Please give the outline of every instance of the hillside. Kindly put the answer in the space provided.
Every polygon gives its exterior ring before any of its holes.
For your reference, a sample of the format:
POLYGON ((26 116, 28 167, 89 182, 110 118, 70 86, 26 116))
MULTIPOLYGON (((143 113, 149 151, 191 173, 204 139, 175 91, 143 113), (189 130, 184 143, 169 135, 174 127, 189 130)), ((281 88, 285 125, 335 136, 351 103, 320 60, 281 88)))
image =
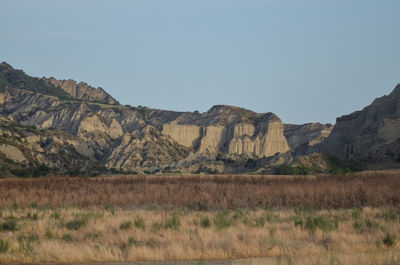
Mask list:
POLYGON ((384 166, 397 166, 400 156, 400 85, 397 85, 391 94, 373 100, 373 103, 361 110, 338 118, 335 126, 332 132, 321 147, 321 151, 334 155, 342 159, 362 161, 366 163, 383 163, 384 166))
MULTIPOLYGON (((30 128, 29 134, 19 133, 13 138, 7 137, 8 144, 0 148, 0 154, 4 155, 16 149, 23 153, 26 161, 16 161, 16 168, 23 169, 42 166, 60 174, 67 172, 94 174, 104 172, 149 173, 173 172, 192 173, 217 173, 274 172, 275 167, 283 165, 307 166, 319 172, 327 169, 326 153, 344 160, 354 160, 366 163, 378 162, 390 158, 393 168, 400 152, 399 127, 400 86, 396 87, 392 94, 376 100, 362 111, 339 118, 335 126, 316 123, 300 125, 284 124, 278 116, 271 112, 260 113, 234 106, 220 105, 214 106, 204 113, 192 112, 181 112, 153 109, 140 106, 136 107, 122 106, 110 95, 101 88, 94 88, 88 84, 71 80, 57 80, 53 78, 41 78, 31 77, 5 63, 0 63, 0 116, 3 128, 12 134, 10 127, 30 128), (36 143, 27 151, 23 143, 34 138, 36 143), (46 149, 44 142, 55 143, 46 149), (59 161, 72 161, 66 164, 59 161), (73 166, 82 163, 86 166, 73 166), (48 136, 53 140, 46 140, 48 136)), ((7 175, 17 175, 15 170, 7 170, 7 175)), ((1 163, 9 167, 10 155, 7 162, 3 158, 1 163)))

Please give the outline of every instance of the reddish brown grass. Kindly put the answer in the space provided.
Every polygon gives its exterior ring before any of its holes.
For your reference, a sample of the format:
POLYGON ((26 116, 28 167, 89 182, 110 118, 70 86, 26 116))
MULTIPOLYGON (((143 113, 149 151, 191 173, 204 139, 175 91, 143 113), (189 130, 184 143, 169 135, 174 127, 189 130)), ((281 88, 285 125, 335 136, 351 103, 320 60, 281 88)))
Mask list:
POLYGON ((59 177, 49 177, 34 179, 0 179, 0 207, 6 207, 14 203, 25 206, 35 202, 39 205, 66 206, 71 205, 83 207, 87 206, 112 204, 123 207, 128 206, 145 207, 150 206, 173 207, 186 207, 215 209, 224 208, 229 209, 251 207, 275 207, 280 208, 299 207, 320 209, 347 208, 362 206, 398 206, 400 201, 400 171, 376 171, 345 175, 331 175, 308 177, 248 176, 238 175, 188 176, 128 176, 83 178, 59 177))

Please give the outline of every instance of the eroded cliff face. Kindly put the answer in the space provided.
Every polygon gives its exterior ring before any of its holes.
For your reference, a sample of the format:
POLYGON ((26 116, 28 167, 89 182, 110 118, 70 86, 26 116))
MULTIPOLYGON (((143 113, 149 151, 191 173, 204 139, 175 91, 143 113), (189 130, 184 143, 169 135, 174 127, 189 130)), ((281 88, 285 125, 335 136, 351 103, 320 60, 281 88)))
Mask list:
POLYGON ((331 134, 322 145, 321 150, 339 157, 345 159, 372 161, 385 161, 389 160, 393 161, 399 159, 400 149, 400 85, 397 85, 391 94, 377 99, 370 105, 361 110, 348 115, 337 118, 337 122, 331 134))
POLYGON ((319 165, 322 170, 326 165, 317 162, 325 156, 315 152, 332 154, 340 158, 373 161, 388 159, 394 160, 399 158, 400 150, 400 85, 389 95, 376 100, 362 111, 339 118, 335 126, 313 123, 301 125, 283 125, 281 120, 273 113, 257 113, 238 107, 222 105, 216 105, 204 113, 180 112, 152 109, 145 107, 132 107, 117 105, 115 100, 101 89, 95 89, 86 84, 68 80, 43 79, 30 77, 5 63, 0 63, 0 119, 5 119, 3 127, 22 126, 22 131, 32 128, 33 132, 22 133, 9 130, 3 134, 0 130, 0 164, 11 157, 15 164, 25 168, 27 163, 37 165, 43 164, 60 172, 76 171, 83 172, 109 170, 129 172, 209 172, 241 173, 268 170, 283 164, 319 165), (6 140, 8 133, 14 133, 13 140, 6 140))
MULTIPOLYGON (((74 137, 62 140, 77 153, 90 159, 103 163, 106 167, 122 171, 137 172, 150 171, 176 164, 176 162, 185 158, 189 152, 185 147, 178 144, 149 123, 152 119, 157 124, 155 117, 151 118, 151 114, 154 115, 155 110, 140 110, 123 106, 106 106, 101 104, 77 101, 64 101, 54 97, 15 88, 11 89, 6 88, 0 95, 3 100, 2 111, 6 116, 24 126, 33 126, 39 129, 59 129, 74 137)), ((164 115, 177 115, 168 112, 164 115)))
POLYGON ((271 113, 259 114, 238 107, 218 105, 211 108, 208 112, 196 117, 188 117, 187 113, 184 117, 179 117, 172 122, 163 125, 163 132, 182 145, 191 148, 194 152, 202 154, 213 155, 220 153, 225 153, 231 155, 244 155, 258 157, 271 156, 277 153, 284 153, 290 150, 287 141, 283 134, 283 125, 280 119, 275 115, 271 113))
POLYGON ((323 142, 329 136, 333 129, 333 125, 327 124, 313 123, 310 123, 302 125, 284 124, 284 134, 288 141, 290 147, 295 155, 303 155, 312 152, 315 146, 323 142))
POLYGON ((101 88, 94 88, 83 82, 78 83, 73 80, 58 80, 54 78, 47 78, 43 77, 42 79, 56 87, 59 87, 73 97, 73 98, 86 101, 96 102, 113 105, 118 103, 112 96, 107 93, 101 88))
POLYGON ((10 177, 14 176, 27 177, 36 177, 46 173, 61 174, 88 174, 92 175, 104 172, 105 168, 99 162, 79 153, 73 145, 79 141, 79 137, 58 130, 36 129, 32 127, 22 125, 0 114, 0 177, 10 177))

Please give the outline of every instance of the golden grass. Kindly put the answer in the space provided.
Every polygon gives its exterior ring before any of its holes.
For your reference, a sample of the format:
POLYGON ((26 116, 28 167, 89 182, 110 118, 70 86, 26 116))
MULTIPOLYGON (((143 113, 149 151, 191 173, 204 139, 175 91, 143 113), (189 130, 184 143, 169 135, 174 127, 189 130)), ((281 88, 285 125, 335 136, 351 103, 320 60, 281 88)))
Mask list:
POLYGON ((168 210, 158 209, 151 210, 139 209, 105 209, 97 207, 83 208, 16 208, 10 207, 2 211, 1 224, 12 218, 17 220, 18 227, 16 231, 1 231, 0 239, 10 242, 10 248, 4 253, 0 253, 0 262, 37 263, 49 262, 60 263, 116 262, 129 261, 223 260, 262 257, 250 260, 238 260, 233 264, 400 264, 400 244, 389 246, 382 243, 388 232, 399 237, 400 226, 399 217, 400 211, 396 208, 365 208, 361 211, 356 209, 315 211, 250 209, 231 211, 190 211, 183 209, 168 210), (305 225, 295 225, 295 221, 300 216, 307 217, 324 216, 332 220, 336 217, 339 221, 338 226, 331 231, 319 227, 313 231, 305 225), (66 224, 70 221, 84 218, 88 222, 76 230, 69 230, 66 224), (217 216, 224 216, 227 226, 221 228, 216 220, 217 216), (139 217, 143 219, 145 227, 135 227, 134 220, 139 217), (131 222, 133 226, 121 230, 120 225, 125 222, 131 222), (210 218, 209 226, 202 224, 201 220, 206 216, 210 218), (361 228, 354 228, 355 221, 361 223, 361 228))

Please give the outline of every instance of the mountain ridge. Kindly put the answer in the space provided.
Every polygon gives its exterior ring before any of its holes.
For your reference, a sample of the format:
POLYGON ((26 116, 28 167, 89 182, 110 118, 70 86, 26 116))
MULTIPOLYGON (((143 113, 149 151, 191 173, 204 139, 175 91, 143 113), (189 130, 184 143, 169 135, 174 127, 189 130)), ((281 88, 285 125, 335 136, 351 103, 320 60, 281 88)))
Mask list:
MULTIPOLYGON (((378 161, 377 157, 370 154, 379 149, 381 157, 389 158, 394 161, 394 155, 386 155, 388 150, 394 154, 400 153, 400 143, 398 148, 400 124, 398 117, 400 112, 400 85, 396 86, 392 93, 377 100, 362 110, 337 119, 335 126, 329 124, 311 123, 300 125, 284 124, 280 118, 272 112, 260 113, 234 106, 224 105, 215 105, 205 112, 181 112, 156 109, 140 106, 134 107, 121 105, 110 95, 101 88, 94 88, 85 83, 71 80, 57 80, 53 78, 36 78, 28 76, 21 70, 16 70, 3 62, 0 66, 0 117, 4 117, 4 123, 16 123, 22 126, 31 126, 50 135, 57 136, 54 130, 62 131, 62 136, 57 138, 60 144, 55 147, 60 153, 65 145, 80 159, 89 163, 98 163, 105 168, 91 171, 96 172, 102 171, 147 173, 168 172, 208 172, 230 173, 253 172, 274 172, 274 168, 281 165, 309 164, 322 170, 327 169, 326 155, 334 155, 342 159, 349 159, 359 161, 378 161), (368 148, 361 149, 350 156, 344 155, 343 146, 357 146, 360 134, 368 148), (375 126, 371 115, 387 125, 375 126), (365 149, 369 152, 367 156, 361 155, 365 149), (370 128, 372 132, 361 132, 370 128), (387 139, 386 143, 382 144, 382 139, 387 139)), ((29 163, 38 166, 43 164, 55 171, 60 172, 55 164, 48 163, 46 156, 52 155, 61 162, 62 158, 35 147, 31 151, 29 163)), ((92 167, 86 167, 79 173, 90 173, 92 167)))

